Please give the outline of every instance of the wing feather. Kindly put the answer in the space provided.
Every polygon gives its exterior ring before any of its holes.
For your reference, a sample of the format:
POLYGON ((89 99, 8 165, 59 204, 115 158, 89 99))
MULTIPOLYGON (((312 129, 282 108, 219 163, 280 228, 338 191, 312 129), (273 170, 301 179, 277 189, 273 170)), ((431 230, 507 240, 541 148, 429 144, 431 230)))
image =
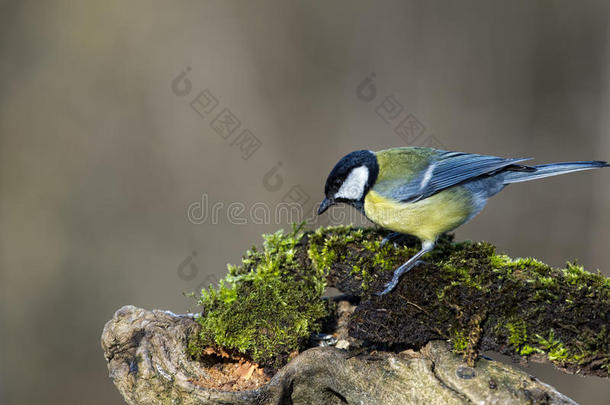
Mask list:
POLYGON ((383 188, 388 196, 396 200, 404 202, 414 202, 428 197, 437 193, 442 190, 480 176, 493 173, 529 159, 525 158, 508 159, 494 156, 444 151, 439 150, 437 154, 433 155, 428 167, 414 178, 402 180, 393 180, 391 188, 387 185, 383 188))

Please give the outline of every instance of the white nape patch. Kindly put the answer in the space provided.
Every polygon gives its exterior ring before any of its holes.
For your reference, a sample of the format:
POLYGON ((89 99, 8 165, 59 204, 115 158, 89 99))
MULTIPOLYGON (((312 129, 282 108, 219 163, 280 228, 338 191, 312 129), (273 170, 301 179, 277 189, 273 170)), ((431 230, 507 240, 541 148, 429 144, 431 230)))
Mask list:
POLYGON ((365 186, 369 176, 369 169, 365 166, 361 166, 353 169, 343 183, 339 191, 335 194, 335 198, 344 198, 352 200, 360 200, 363 196, 365 186))
POLYGON ((432 177, 433 172, 436 165, 435 163, 432 163, 427 169, 425 172, 423 177, 421 181, 419 190, 421 191, 422 190, 427 186, 430 181, 432 177))

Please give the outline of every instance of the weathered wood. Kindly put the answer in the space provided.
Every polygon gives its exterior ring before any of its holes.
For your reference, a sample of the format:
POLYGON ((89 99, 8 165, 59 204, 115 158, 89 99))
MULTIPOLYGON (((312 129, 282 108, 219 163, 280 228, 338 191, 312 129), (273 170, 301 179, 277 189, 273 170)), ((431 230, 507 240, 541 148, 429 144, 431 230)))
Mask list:
POLYGON ((494 350, 523 360, 548 361, 566 372, 607 377, 610 366, 610 281, 600 274, 586 272, 582 267, 570 264, 559 270, 533 259, 513 259, 497 253, 490 243, 454 243, 449 235, 442 237, 425 261, 406 274, 395 289, 382 297, 376 296, 396 266, 408 259, 419 247, 416 240, 407 239, 403 246, 380 245, 385 232, 370 228, 330 227, 311 232, 266 235, 263 249, 249 251, 240 265, 231 267, 227 280, 233 287, 220 287, 226 296, 240 299, 220 299, 214 288, 200 300, 204 315, 178 315, 165 311, 149 311, 129 306, 121 308, 103 329, 102 342, 112 380, 129 404, 294 404, 537 403, 574 403, 551 387, 506 364, 478 358, 479 350, 494 350), (258 380, 234 380, 234 357, 244 355, 248 371, 264 365, 272 378, 257 373, 258 380), (307 339, 317 326, 337 339, 337 347, 308 348, 307 339), (324 287, 335 287, 345 294, 337 306, 327 301, 327 311, 319 308, 324 287), (286 345, 284 339, 269 338, 271 330, 293 338, 292 332, 300 333, 296 344, 286 345), (214 356, 218 350, 232 359, 226 363, 214 356), (257 361, 256 350, 266 344, 267 349, 257 361), (236 391, 204 388, 241 389, 255 386, 259 389, 236 391), (222 366, 220 371, 193 358, 222 366), (291 319, 301 319, 298 330, 291 319), (301 352, 287 364, 288 358, 301 352), (310 314, 309 318, 294 315, 310 314))
POLYGON ((475 368, 468 367, 459 356, 452 354, 444 341, 431 341, 418 352, 410 351, 399 353, 367 351, 355 356, 343 350, 331 347, 310 349, 303 352, 276 373, 267 384, 256 390, 238 392, 208 390, 191 382, 205 376, 205 371, 200 363, 192 360, 187 354, 186 346, 188 338, 198 331, 199 326, 191 314, 177 315, 167 311, 151 311, 126 305, 117 311, 112 319, 105 325, 102 336, 102 346, 108 365, 110 377, 129 404, 325 404, 409 404, 432 403, 460 404, 477 403, 511 404, 530 403, 575 404, 554 389, 523 372, 498 362, 479 359, 475 368))

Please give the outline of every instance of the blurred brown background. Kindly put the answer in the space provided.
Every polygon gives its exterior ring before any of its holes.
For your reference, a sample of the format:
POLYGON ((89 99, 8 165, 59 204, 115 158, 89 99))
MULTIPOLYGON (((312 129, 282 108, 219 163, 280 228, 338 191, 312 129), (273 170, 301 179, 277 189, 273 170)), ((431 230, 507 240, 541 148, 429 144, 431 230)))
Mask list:
MULTIPOLYGON (((364 2, 360 1, 302 2, 269 1, 143 2, 3 1, 0 10, 0 404, 118 404, 123 402, 108 377, 98 338, 105 322, 123 304, 185 312, 193 303, 180 294, 223 276, 226 262, 237 262, 245 249, 260 241, 260 234, 285 227, 286 223, 236 223, 221 213, 216 224, 210 218, 198 225, 187 218, 187 208, 207 195, 208 203, 274 204, 296 196, 309 208, 321 199, 325 177, 338 158, 352 150, 435 143, 449 149, 513 157, 530 156, 541 162, 610 158, 610 52, 609 6, 601 1, 364 2), (240 121, 240 127, 224 140, 210 124, 225 107, 240 121), (219 103, 202 119, 188 104, 205 88, 219 103), (386 124, 377 108, 390 95, 404 107, 399 118, 386 124), (424 128, 402 139, 394 130, 397 122, 411 113, 424 128), (262 145, 246 160, 237 138, 248 128, 262 145), (373 72, 376 96, 369 102, 356 89, 373 72), (191 88, 180 87, 172 89, 172 81, 187 68, 191 88), (269 173, 280 161, 279 171, 269 173)), ((586 268, 610 274, 610 171, 600 170, 511 186, 493 200, 482 214, 457 232, 458 239, 489 240, 511 256, 535 256, 557 267, 576 257, 586 268)), ((566 376, 539 365, 529 370, 584 404, 607 404, 610 386, 607 380, 566 376)))

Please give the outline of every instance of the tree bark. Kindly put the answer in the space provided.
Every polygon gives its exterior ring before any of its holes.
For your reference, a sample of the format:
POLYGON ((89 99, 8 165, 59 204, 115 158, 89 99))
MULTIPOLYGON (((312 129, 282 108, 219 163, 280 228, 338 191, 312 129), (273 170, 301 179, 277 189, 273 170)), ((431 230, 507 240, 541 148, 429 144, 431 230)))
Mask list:
POLYGON ((333 347, 319 347, 304 351, 276 373, 267 384, 256 390, 244 391, 221 391, 206 389, 193 382, 206 377, 204 367, 188 356, 186 346, 188 340, 199 328, 193 314, 177 315, 168 311, 148 310, 126 305, 117 311, 104 328, 101 341, 111 378, 128 404, 279 404, 408 404, 431 403, 462 404, 476 403, 517 404, 524 403, 571 404, 575 402, 533 377, 508 365, 485 359, 478 359, 474 368, 467 366, 459 356, 453 354, 445 341, 435 340, 429 342, 418 351, 409 350, 400 353, 368 351, 355 355, 333 347))
POLYGON ((552 388, 512 366, 477 357, 480 350, 492 350, 525 360, 546 361, 567 372, 607 377, 610 366, 610 280, 600 274, 586 272, 582 267, 570 264, 564 269, 552 268, 534 259, 513 259, 497 253, 490 243, 453 242, 451 236, 442 236, 424 261, 403 276, 396 288, 383 297, 375 295, 392 276, 392 271, 419 250, 418 241, 407 239, 403 246, 381 245, 385 232, 372 228, 328 227, 309 232, 267 235, 263 251, 249 250, 241 265, 232 268, 231 283, 239 288, 239 300, 215 300, 197 320, 194 314, 177 315, 167 311, 150 311, 130 306, 119 309, 103 329, 102 344, 112 380, 129 404, 312 404, 523 403, 575 403, 552 388), (294 293, 307 283, 316 294, 302 294, 304 302, 291 311, 301 311, 311 301, 318 303, 324 286, 337 288, 348 298, 335 305, 328 301, 329 316, 307 320, 306 340, 317 321, 324 332, 337 338, 337 347, 309 347, 301 341, 298 355, 286 364, 296 348, 284 349, 280 338, 270 357, 253 367, 267 366, 274 374, 268 382, 261 373, 258 380, 234 380, 231 371, 213 374, 219 370, 194 359, 191 355, 226 367, 226 363, 207 352, 216 344, 233 361, 237 352, 250 359, 251 342, 269 329, 259 325, 286 328, 278 319, 295 319, 290 312, 279 318, 278 302, 296 301, 294 293), (251 288, 262 267, 272 262, 280 270, 281 280, 265 278, 263 287, 282 285, 290 279, 291 287, 271 291, 269 297, 281 297, 274 304, 251 288), (223 339, 245 331, 251 335, 234 341, 223 339), (232 316, 213 318, 219 313, 232 316), (238 342, 248 343, 245 349, 238 342))

